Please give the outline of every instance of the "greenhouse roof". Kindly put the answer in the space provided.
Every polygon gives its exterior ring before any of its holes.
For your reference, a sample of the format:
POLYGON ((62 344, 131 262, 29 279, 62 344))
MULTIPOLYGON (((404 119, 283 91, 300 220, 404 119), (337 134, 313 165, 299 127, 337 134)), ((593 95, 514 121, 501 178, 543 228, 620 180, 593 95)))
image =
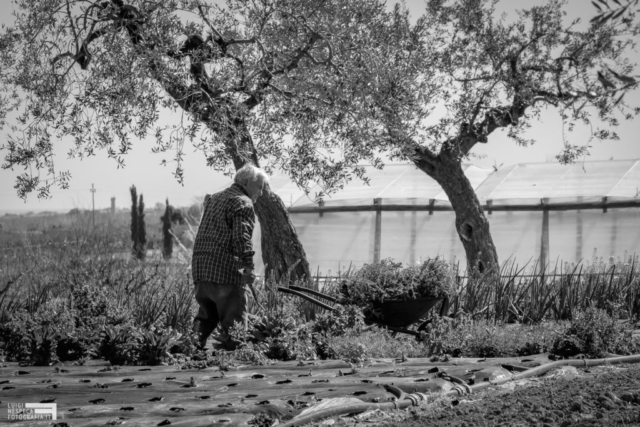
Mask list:
MULTIPOLYGON (((462 166, 483 205, 490 199, 494 206, 517 204, 539 204, 544 198, 548 204, 601 201, 605 196, 608 201, 633 199, 640 195, 640 160, 618 160, 614 161, 590 161, 567 165, 555 163, 531 163, 514 165, 497 170, 480 168, 469 163, 462 166)), ((371 205, 376 198, 381 198, 384 205, 427 204, 433 199, 438 204, 449 205, 447 196, 436 182, 412 164, 388 164, 381 170, 365 165, 366 175, 370 180, 370 186, 355 179, 338 192, 324 198, 325 206, 358 206, 371 205)), ((271 186, 288 207, 314 206, 313 195, 321 190, 321 186, 311 186, 309 196, 288 180, 273 176, 271 186)))

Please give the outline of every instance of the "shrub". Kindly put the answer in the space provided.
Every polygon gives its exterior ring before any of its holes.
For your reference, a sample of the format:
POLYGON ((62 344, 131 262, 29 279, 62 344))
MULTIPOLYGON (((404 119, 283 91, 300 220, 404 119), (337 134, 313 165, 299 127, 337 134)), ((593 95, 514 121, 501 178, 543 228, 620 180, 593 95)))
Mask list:
POLYGON ((136 364, 149 365, 158 365, 167 359, 170 350, 178 341, 181 335, 171 328, 158 328, 153 326, 147 330, 139 330, 135 335, 136 341, 135 345, 136 355, 136 364))
POLYGON ((273 363, 270 359, 265 356, 259 346, 249 342, 246 343, 242 343, 233 353, 234 358, 240 361, 249 363, 253 365, 258 365, 263 366, 273 363))
POLYGON ((423 333, 423 339, 429 356, 447 354, 457 357, 501 357, 522 356, 542 353, 551 347, 553 337, 556 333, 549 326, 543 325, 506 324, 485 320, 473 320, 469 315, 462 315, 457 318, 442 318, 436 317, 423 333))
POLYGON ((92 343, 96 341, 97 335, 94 331, 83 328, 78 328, 75 333, 60 338, 57 343, 56 350, 56 354, 59 360, 63 362, 68 361, 74 361, 82 358, 88 356, 92 347, 92 343))
POLYGON ((137 359, 136 343, 133 326, 113 326, 109 325, 104 327, 100 332, 100 340, 92 347, 91 355, 98 358, 102 358, 114 365, 136 365, 137 359))
POLYGON ((617 314, 609 315, 605 310, 591 307, 575 314, 570 326, 563 334, 559 334, 554 341, 552 348, 552 353, 565 357, 573 356, 580 353, 592 358, 601 358, 610 353, 624 355, 635 354, 640 351, 640 343, 637 339, 633 339, 632 330, 627 325, 620 323, 617 314))
POLYGON ((313 326, 313 332, 319 334, 339 336, 344 335, 347 331, 352 330, 360 331, 364 326, 364 316, 361 309, 354 305, 348 305, 346 306, 338 305, 335 311, 326 311, 317 315, 313 326))
POLYGON ((59 361, 56 353, 58 337, 51 327, 45 325, 44 327, 36 328, 30 331, 29 335, 30 347, 30 359, 31 363, 37 366, 49 366, 59 361))
POLYGON ((350 363, 357 363, 358 354, 364 355, 368 358, 401 358, 402 356, 409 357, 425 357, 426 353, 425 346, 420 342, 416 341, 414 337, 403 335, 394 336, 393 333, 381 328, 375 326, 371 326, 364 331, 350 330, 346 334, 339 336, 327 336, 327 346, 332 358, 345 360, 350 363))
POLYGON ((147 329, 143 329, 130 325, 107 325, 101 330, 99 342, 94 345, 91 354, 95 357, 102 358, 109 361, 115 365, 157 365, 171 358, 170 351, 180 344, 190 342, 189 336, 186 341, 180 341, 181 335, 171 328, 164 328, 153 325, 147 329))
POLYGON ((57 351, 58 340, 62 337, 74 333, 75 329, 73 310, 68 308, 63 298, 52 298, 37 308, 35 312, 30 313, 23 308, 16 311, 10 321, 0 324, 0 345, 7 360, 12 361, 28 362, 38 365, 48 366, 58 360, 57 351))
POLYGON ((328 359, 335 358, 335 354, 330 348, 328 343, 329 337, 339 337, 348 333, 357 334, 364 328, 364 316, 361 309, 355 305, 347 306, 342 306, 338 305, 335 311, 326 311, 317 315, 313 327, 313 336, 318 357, 322 359, 328 359))
POLYGON ((133 313, 125 307, 117 304, 117 297, 116 293, 112 288, 100 286, 99 284, 91 284, 85 283, 72 289, 72 313, 75 319, 76 327, 97 330, 105 325, 121 325, 133 322, 133 313))
POLYGON ((0 324, 0 347, 3 355, 7 361, 21 361, 30 359, 31 349, 28 339, 28 330, 26 324, 26 313, 19 311, 11 321, 0 324))
POLYGON ((185 356, 192 356, 196 354, 201 352, 199 340, 199 334, 191 330, 192 331, 186 331, 176 339, 176 340, 169 350, 170 354, 181 354, 185 356))
POLYGON ((275 359, 284 361, 297 360, 314 360, 318 358, 314 341, 311 334, 307 328, 303 327, 292 331, 284 331, 278 336, 266 338, 263 352, 266 357, 270 359, 275 359))

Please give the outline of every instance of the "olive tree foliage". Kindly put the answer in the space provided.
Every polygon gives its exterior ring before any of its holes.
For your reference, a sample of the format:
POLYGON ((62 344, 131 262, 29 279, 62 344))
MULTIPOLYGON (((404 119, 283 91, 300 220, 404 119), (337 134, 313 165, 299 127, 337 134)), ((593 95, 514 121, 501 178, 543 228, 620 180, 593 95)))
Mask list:
MULTIPOLYGON (((364 158, 374 161, 371 148, 339 160, 329 156, 322 150, 331 144, 348 142, 353 146, 369 146, 357 102, 377 86, 371 71, 385 66, 378 47, 387 42, 387 12, 382 0, 226 0, 149 0, 15 0, 15 21, 0 37, 0 118, 18 116, 8 127, 4 168, 23 167, 29 171, 17 177, 16 188, 21 198, 33 191, 47 197, 51 185, 67 186, 70 174, 55 169, 54 148, 62 139, 75 142, 68 155, 79 158, 105 153, 121 166, 132 146, 142 139, 154 139, 154 150, 172 158, 176 178, 181 182, 186 174, 181 165, 186 147, 192 143, 212 169, 230 174, 249 162, 270 171, 279 167, 305 190, 311 180, 322 183, 329 192, 340 188, 354 174, 363 175, 357 161, 364 158)), ((268 274, 293 280, 310 277, 306 255, 284 205, 268 186, 255 205, 262 232, 262 255, 268 274)))
POLYGON ((552 0, 543 5, 520 10, 516 18, 508 20, 503 16, 496 16, 496 1, 470 0, 429 0, 423 17, 413 26, 406 12, 396 10, 395 21, 397 34, 412 34, 408 37, 400 35, 396 38, 410 44, 402 49, 388 47, 392 65, 383 70, 376 93, 376 118, 385 131, 378 140, 380 149, 389 151, 392 157, 410 161, 441 185, 455 210, 457 230, 466 252, 469 267, 484 271, 498 268, 498 259, 484 211, 471 185, 463 173, 462 162, 472 156, 476 144, 490 144, 495 131, 504 130, 514 143, 525 146, 535 142, 528 130, 545 124, 539 122, 542 110, 549 109, 559 116, 564 124, 564 145, 556 157, 564 164, 587 154, 591 139, 617 139, 615 128, 621 119, 633 119, 640 111, 623 95, 638 82, 632 75, 635 66, 627 59, 637 40, 638 28, 632 13, 610 21, 585 23, 567 20, 564 1, 552 0), (590 130, 590 141, 571 140, 571 131, 582 126, 590 130))
POLYGON ((597 24, 603 24, 612 21, 614 21, 624 16, 634 12, 640 11, 639 9, 634 10, 633 8, 638 6, 640 0, 592 0, 592 4, 597 11, 596 15, 590 21, 597 24))
MULTIPOLYGON (((317 153, 336 139, 354 146, 366 145, 360 114, 351 114, 357 99, 375 87, 371 71, 385 66, 377 48, 385 42, 386 5, 378 0, 230 0, 225 3, 200 0, 16 0, 14 22, 0 37, 0 114, 8 131, 4 169, 22 166, 32 171, 19 176, 15 187, 22 198, 33 190, 46 197, 52 184, 67 186, 70 173, 56 170, 54 150, 59 140, 73 140, 68 156, 81 158, 103 152, 123 166, 127 153, 139 139, 154 138, 154 150, 172 155, 175 177, 182 182, 185 172, 181 167, 185 147, 190 143, 203 153, 212 169, 228 173, 248 161, 270 170, 281 168, 303 187, 312 179, 323 183, 329 191, 339 188, 354 173, 362 175, 357 163, 363 155, 337 160, 317 153), (9 124, 8 113, 18 118, 9 124), (170 120, 160 118, 170 111, 170 120)), ((371 151, 363 157, 375 162, 371 151)))

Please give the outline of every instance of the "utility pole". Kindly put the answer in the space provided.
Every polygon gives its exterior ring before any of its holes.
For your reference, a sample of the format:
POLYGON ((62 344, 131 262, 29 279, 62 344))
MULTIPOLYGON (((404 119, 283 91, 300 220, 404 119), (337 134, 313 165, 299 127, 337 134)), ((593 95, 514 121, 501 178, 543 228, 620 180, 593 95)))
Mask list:
POLYGON ((94 185, 92 182, 92 187, 90 191, 92 192, 92 218, 93 226, 95 229, 95 200, 94 198, 96 190, 94 187, 94 185))

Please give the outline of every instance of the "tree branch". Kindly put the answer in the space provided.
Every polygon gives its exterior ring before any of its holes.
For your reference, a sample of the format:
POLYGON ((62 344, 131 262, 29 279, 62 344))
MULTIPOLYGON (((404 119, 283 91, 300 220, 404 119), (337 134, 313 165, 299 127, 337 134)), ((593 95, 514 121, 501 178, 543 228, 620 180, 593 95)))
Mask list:
POLYGON ((262 78, 262 82, 258 85, 257 89, 250 94, 248 99, 244 101, 244 105, 250 110, 256 107, 262 101, 262 92, 269 87, 271 80, 275 76, 284 74, 298 67, 300 60, 307 55, 308 51, 312 48, 316 41, 322 38, 318 33, 314 32, 313 31, 307 43, 304 47, 297 49, 296 53, 289 63, 280 69, 271 71, 268 66, 264 68, 260 74, 262 78))
POLYGON ((197 5, 201 17, 208 26, 212 32, 213 33, 215 34, 218 39, 223 40, 225 40, 224 39, 221 33, 215 29, 206 16, 201 5, 197 5))
POLYGON ((69 0, 66 0, 66 8, 69 21, 69 24, 71 28, 73 33, 75 46, 77 51, 79 50, 78 39, 78 34, 75 28, 71 13, 69 2, 69 0))

